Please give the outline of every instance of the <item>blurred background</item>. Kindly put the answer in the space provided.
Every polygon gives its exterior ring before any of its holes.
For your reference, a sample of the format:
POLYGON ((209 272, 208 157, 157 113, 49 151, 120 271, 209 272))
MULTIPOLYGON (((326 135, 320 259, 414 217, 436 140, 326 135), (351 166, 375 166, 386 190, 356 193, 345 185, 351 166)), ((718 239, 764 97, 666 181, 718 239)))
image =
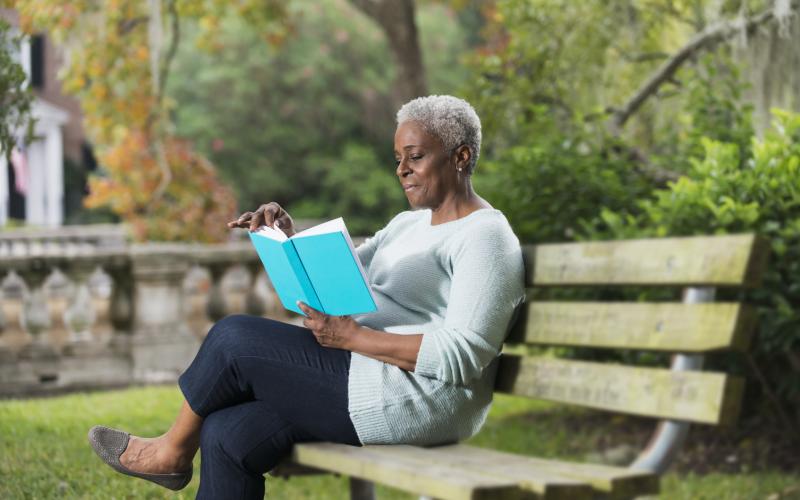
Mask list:
POLYGON ((369 236, 408 204, 394 173, 392 148, 396 109, 417 95, 452 94, 470 101, 483 122, 483 146, 473 182, 477 192, 505 213, 523 244, 678 235, 758 232, 769 239, 772 254, 764 287, 736 297, 757 305, 760 319, 757 341, 746 357, 718 356, 709 361, 748 378, 745 417, 735 431, 700 431, 682 473, 725 471, 743 476, 762 471, 736 493, 731 485, 683 494, 677 475, 670 491, 695 497, 772 498, 800 496, 800 157, 800 2, 789 0, 236 0, 0 0, 0 279, 5 279, 0 319, 0 360, 8 370, 0 382, 4 395, 33 395, 102 385, 172 379, 195 344, 170 339, 172 354, 148 364, 149 351, 121 364, 110 352, 131 352, 130 338, 148 333, 133 324, 146 308, 140 281, 172 291, 179 314, 168 320, 188 324, 186 338, 201 339, 209 322, 237 308, 282 317, 256 260, 224 222, 269 201, 278 201, 303 226, 342 215, 353 236, 369 236), (18 359, 51 360, 81 354, 83 362, 62 372, 22 367, 18 359), (87 370, 87 360, 113 356, 87 370), (46 256, 38 268, 28 258, 46 256))

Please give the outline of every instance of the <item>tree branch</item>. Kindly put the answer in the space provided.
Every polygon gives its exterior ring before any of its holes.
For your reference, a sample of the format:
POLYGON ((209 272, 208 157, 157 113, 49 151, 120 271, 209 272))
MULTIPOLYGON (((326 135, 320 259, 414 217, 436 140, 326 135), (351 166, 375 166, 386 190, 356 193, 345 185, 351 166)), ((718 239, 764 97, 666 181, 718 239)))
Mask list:
POLYGON ((169 73, 169 69, 177 51, 180 39, 180 19, 178 14, 175 0, 170 0, 168 4, 168 9, 170 16, 172 29, 170 43, 168 50, 160 68, 159 88, 157 97, 158 107, 162 104, 169 73))
POLYGON ((402 104, 412 98, 427 94, 427 84, 417 28, 415 18, 415 5, 414 0, 350 0, 351 4, 371 18, 380 26, 387 38, 389 45, 398 68, 397 77, 394 83, 394 99, 397 105, 402 104))
MULTIPOLYGON (((680 67, 693 55, 709 46, 735 35, 743 26, 736 20, 728 20, 719 22, 709 26, 697 34, 678 51, 660 66, 623 106, 614 110, 609 123, 609 128, 614 135, 619 135, 628 119, 642 106, 647 99, 654 95, 662 84, 671 80, 680 67)), ((769 9, 745 20, 744 28, 749 34, 759 26, 774 19, 774 9, 769 9)), ((798 5, 793 4, 792 8, 793 14, 798 5)))

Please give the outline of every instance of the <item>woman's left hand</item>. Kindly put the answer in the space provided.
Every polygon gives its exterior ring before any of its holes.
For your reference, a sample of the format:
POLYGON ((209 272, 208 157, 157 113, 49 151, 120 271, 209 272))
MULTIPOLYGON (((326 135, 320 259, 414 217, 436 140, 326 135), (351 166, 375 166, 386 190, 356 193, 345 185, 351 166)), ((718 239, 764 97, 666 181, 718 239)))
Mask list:
POLYGON ((359 324, 349 316, 332 316, 316 310, 301 301, 297 301, 297 304, 300 308, 307 316, 303 321, 304 326, 312 331, 318 342, 321 346, 347 350, 351 340, 359 328, 359 324))

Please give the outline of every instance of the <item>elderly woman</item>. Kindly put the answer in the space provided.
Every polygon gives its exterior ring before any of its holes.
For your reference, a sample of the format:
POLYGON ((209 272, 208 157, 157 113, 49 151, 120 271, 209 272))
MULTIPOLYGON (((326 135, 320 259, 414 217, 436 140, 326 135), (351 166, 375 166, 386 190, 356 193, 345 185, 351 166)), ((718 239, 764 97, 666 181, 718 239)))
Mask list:
MULTIPOLYGON (((178 380, 186 401, 171 429, 157 438, 142 438, 97 425, 88 434, 95 451, 116 470, 178 490, 191 480, 193 458, 199 446, 202 460, 198 498, 264 498, 264 475, 289 453, 294 443, 323 440, 355 445, 401 443, 426 445, 458 441, 474 435, 483 424, 491 402, 498 353, 514 313, 524 299, 523 266, 519 243, 504 215, 475 193, 470 180, 479 156, 481 141, 480 120, 468 102, 451 96, 429 96, 410 101, 398 111, 394 147, 397 176, 412 209, 399 214, 356 249, 377 300, 377 312, 333 318, 302 304, 304 328, 259 317, 234 315, 217 322, 209 332, 193 362, 178 380)), ((229 223, 230 227, 256 228, 264 224, 295 234, 291 216, 274 201, 229 223)))

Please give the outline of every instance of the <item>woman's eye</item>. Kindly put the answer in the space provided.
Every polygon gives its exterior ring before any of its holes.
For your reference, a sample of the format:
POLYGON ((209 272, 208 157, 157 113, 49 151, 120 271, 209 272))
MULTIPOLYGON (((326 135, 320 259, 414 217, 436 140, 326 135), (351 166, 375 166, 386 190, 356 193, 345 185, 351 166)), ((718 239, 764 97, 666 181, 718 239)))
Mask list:
POLYGON ((424 156, 422 155, 412 155, 410 158, 415 161, 420 159, 424 156))

